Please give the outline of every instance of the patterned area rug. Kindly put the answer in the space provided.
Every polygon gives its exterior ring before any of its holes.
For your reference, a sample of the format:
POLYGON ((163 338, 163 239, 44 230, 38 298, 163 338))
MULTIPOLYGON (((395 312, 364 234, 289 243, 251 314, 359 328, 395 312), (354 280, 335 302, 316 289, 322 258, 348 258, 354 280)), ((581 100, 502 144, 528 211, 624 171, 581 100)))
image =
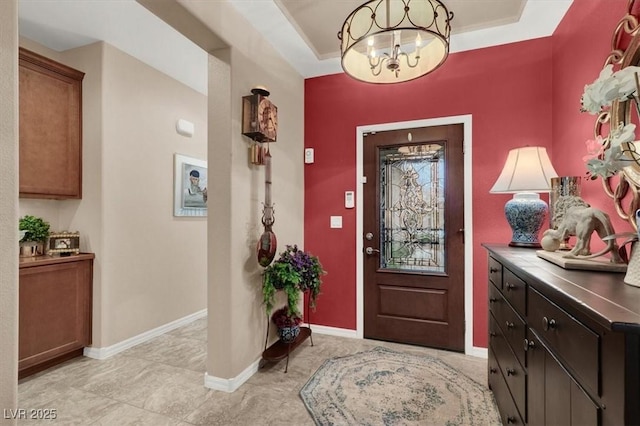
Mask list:
POLYGON ((322 365, 300 391, 300 395, 317 425, 497 425, 501 424, 493 396, 487 386, 476 382, 439 359, 426 355, 415 355, 397 352, 381 347, 377 347, 371 350, 343 357, 329 359, 322 365))

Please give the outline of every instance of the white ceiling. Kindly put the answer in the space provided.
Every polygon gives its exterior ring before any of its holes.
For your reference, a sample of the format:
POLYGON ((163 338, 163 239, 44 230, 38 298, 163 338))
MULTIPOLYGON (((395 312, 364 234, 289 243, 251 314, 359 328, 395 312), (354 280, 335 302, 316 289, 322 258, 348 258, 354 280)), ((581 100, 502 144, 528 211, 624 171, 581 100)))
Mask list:
MULTIPOLYGON (((205 52, 134 0, 19 0, 19 30, 21 35, 57 51, 62 51, 102 40, 135 57, 206 95, 207 85, 207 56, 205 52)), ((348 13, 365 0, 228 0, 282 55, 305 78, 341 72, 339 57, 337 33, 348 13)), ((548 36, 552 34, 573 0, 443 0, 453 13, 451 47, 452 53, 548 36)))
MULTIPOLYGON (((336 58, 340 55, 337 33, 341 28, 347 16, 362 4, 364 0, 326 0, 322 2, 315 0, 274 0, 276 4, 301 37, 319 59, 336 58)), ((451 21, 452 33, 457 34, 518 22, 527 0, 500 0, 480 1, 458 0, 443 0, 448 10, 455 13, 451 21)), ((378 5, 380 1, 374 0, 372 6, 378 5)), ((250 9, 243 13, 249 13, 250 9)), ((246 0, 242 3, 247 4, 246 0)))

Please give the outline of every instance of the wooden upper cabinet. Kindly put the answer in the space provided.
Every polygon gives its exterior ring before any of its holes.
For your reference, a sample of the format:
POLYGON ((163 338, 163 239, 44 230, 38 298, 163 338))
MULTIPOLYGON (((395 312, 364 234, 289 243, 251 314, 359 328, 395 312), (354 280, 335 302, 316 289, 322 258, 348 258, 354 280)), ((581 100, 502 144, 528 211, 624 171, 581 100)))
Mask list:
POLYGON ((82 198, 82 83, 84 73, 22 48, 19 51, 19 188, 20 196, 25 198, 78 199, 82 198))

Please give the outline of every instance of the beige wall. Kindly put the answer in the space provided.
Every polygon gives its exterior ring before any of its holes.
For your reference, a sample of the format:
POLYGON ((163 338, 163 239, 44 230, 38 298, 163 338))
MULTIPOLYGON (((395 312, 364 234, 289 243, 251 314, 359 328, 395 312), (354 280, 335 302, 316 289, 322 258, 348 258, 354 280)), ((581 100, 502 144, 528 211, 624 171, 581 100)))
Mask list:
POLYGON ((85 72, 83 83, 83 200, 20 200, 20 214, 36 214, 51 222, 52 230, 76 230, 81 232, 81 250, 96 253, 94 266, 93 347, 100 348, 111 346, 129 338, 206 308, 206 218, 177 218, 173 216, 173 156, 175 152, 206 160, 207 148, 207 97, 111 46, 102 42, 63 52, 54 52, 28 39, 22 39, 20 45, 85 72), (179 117, 195 123, 196 130, 192 139, 176 134, 175 123, 179 117))
POLYGON ((209 139, 209 161, 216 164, 216 175, 219 179, 222 202, 216 208, 217 216, 209 218, 209 267, 211 271, 208 284, 209 316, 207 374, 221 378, 234 378, 258 358, 263 350, 267 323, 261 298, 261 268, 257 263, 255 251, 257 240, 263 230, 260 222, 264 190, 264 167, 249 166, 247 153, 248 139, 241 135, 242 96, 250 95, 250 89, 258 85, 266 85, 271 93, 270 98, 278 108, 278 142, 270 145, 273 158, 273 197, 276 220, 274 230, 278 238, 279 252, 287 244, 303 244, 303 190, 304 186, 303 157, 304 81, 244 19, 227 2, 195 2, 186 0, 178 2, 208 26, 215 35, 229 43, 230 48, 214 52, 210 61, 209 82, 209 121, 211 128, 209 139))
MULTIPOLYGON (((0 174, 0 236, 0 311, 0 410, 17 409, 18 312, 18 238, 17 223, 18 217, 17 202, 18 188, 17 183, 18 161, 18 56, 17 52, 18 42, 17 0, 5 0, 0 3, 0 100, 0 174)), ((0 419, 1 424, 16 424, 15 420, 6 420, 4 414, 0 419)))
POLYGON ((85 148, 85 189, 97 190, 81 201, 42 202, 31 207, 49 213, 56 226, 86 231, 85 244, 99 254, 99 288, 97 292, 99 324, 94 330, 94 341, 101 347, 108 346, 206 307, 206 299, 210 309, 225 308, 210 314, 207 370, 209 375, 232 379, 261 356, 267 323, 261 301, 261 270, 255 258, 255 246, 262 229, 260 221, 264 190, 264 167, 249 166, 247 154, 248 140, 240 134, 241 100, 255 85, 266 85, 271 91, 270 99, 278 106, 280 128, 277 143, 271 145, 274 165, 273 191, 276 213, 275 229, 281 249, 287 244, 303 244, 303 80, 227 2, 184 2, 185 7, 208 24, 211 31, 230 43, 230 48, 217 54, 224 60, 213 60, 209 79, 216 79, 215 66, 227 65, 226 75, 213 86, 224 90, 210 92, 209 102, 218 108, 207 117, 207 98, 193 91, 106 44, 62 54, 62 62, 72 62, 83 71, 91 71, 98 55, 102 61, 102 76, 96 76, 100 90, 85 90, 83 111, 88 115, 83 133, 85 148), (209 220, 172 217, 173 156, 175 152, 209 160, 210 180, 216 177, 220 194, 210 193, 209 220), (191 140, 175 134, 175 122, 179 117, 195 122, 197 132, 191 140), (207 142, 207 120, 220 128, 211 129, 207 142))
POLYGON ((103 290, 103 268, 105 252, 103 241, 104 222, 103 217, 102 175, 103 165, 102 160, 103 130, 103 98, 102 91, 103 83, 104 43, 98 42, 90 45, 62 52, 60 60, 71 66, 86 73, 83 82, 83 199, 58 201, 58 212, 59 230, 79 231, 81 236, 81 250, 95 253, 93 285, 93 298, 92 343, 94 347, 104 347, 103 290))
POLYGON ((206 308, 206 284, 207 262, 206 238, 207 226, 206 218, 182 218, 173 216, 173 178, 174 152, 205 160, 207 156, 207 101, 206 97, 109 45, 105 45, 103 80, 103 180, 102 189, 104 222, 103 297, 105 345, 111 345, 130 337, 206 308), (195 123, 195 133, 192 139, 176 134, 175 125, 179 117, 195 123))

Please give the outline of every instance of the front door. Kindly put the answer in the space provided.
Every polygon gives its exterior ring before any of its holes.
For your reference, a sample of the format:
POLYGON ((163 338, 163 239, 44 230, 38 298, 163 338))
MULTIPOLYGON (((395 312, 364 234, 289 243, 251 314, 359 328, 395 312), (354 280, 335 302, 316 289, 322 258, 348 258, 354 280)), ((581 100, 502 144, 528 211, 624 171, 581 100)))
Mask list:
POLYGON ((364 312, 364 336, 368 338, 408 343, 460 351, 464 351, 464 197, 463 124, 450 125, 369 133, 364 137, 363 168, 367 181, 364 187, 364 312))

